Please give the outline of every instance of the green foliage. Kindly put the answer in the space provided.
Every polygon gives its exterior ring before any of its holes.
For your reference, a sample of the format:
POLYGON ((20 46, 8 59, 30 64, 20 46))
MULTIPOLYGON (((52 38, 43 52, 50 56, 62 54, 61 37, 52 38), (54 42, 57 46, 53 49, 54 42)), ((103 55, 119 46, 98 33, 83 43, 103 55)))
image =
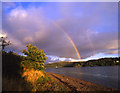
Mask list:
POLYGON ((8 52, 2 51, 2 92, 11 91, 30 91, 31 88, 32 87, 28 88, 30 87, 27 87, 26 83, 27 84, 24 80, 24 79, 21 78, 21 72, 22 70, 20 66, 21 64, 22 59, 23 61, 23 56, 18 55, 18 54, 11 51, 8 52))
POLYGON ((21 62, 23 59, 24 58, 16 53, 11 52, 13 51, 9 51, 8 53, 4 51, 2 51, 2 71, 4 76, 19 76, 20 74, 21 69, 20 66, 21 62))
POLYGON ((36 88, 34 87, 37 91, 65 91, 65 88, 61 87, 63 86, 59 84, 57 84, 57 82, 52 79, 50 78, 52 77, 44 76, 46 77, 42 77, 37 80, 36 84, 36 88))
POLYGON ((91 66, 89 67, 98 66, 113 66, 117 65, 120 66, 120 56, 119 58, 117 57, 115 58, 103 58, 96 60, 91 60, 84 62, 86 61, 82 62, 59 62, 48 64, 46 64, 46 67, 57 67, 55 66, 60 67, 86 67, 91 66))
POLYGON ((82 67, 82 65, 80 64, 75 64, 74 67, 82 67))
POLYGON ((57 67, 55 66, 60 67, 76 67, 81 66, 81 62, 67 62, 63 61, 61 62, 57 62, 49 64, 44 65, 47 67, 57 67))
POLYGON ((84 66, 111 66, 120 65, 120 60, 119 62, 120 58, 116 58, 118 57, 114 58, 103 58, 96 60, 90 60, 85 63, 84 66))
POLYGON ((37 47, 30 44, 25 46, 27 47, 27 50, 23 50, 23 52, 26 56, 27 55, 24 59, 25 60, 21 62, 22 66, 23 67, 28 69, 29 68, 34 68, 35 70, 39 69, 37 70, 41 70, 45 69, 44 64, 48 57, 47 58, 44 52, 43 54, 44 50, 40 50, 40 52, 37 47))

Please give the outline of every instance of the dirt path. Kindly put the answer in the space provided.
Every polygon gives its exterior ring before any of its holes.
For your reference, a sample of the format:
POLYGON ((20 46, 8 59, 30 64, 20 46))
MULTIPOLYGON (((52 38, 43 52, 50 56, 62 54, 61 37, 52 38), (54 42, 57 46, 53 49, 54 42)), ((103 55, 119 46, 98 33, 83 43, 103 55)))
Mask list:
POLYGON ((73 92, 80 91, 114 91, 114 89, 107 88, 100 85, 99 85, 89 82, 84 81, 76 78, 70 77, 64 75, 51 73, 49 72, 47 72, 48 75, 59 84, 63 86, 65 88, 66 88, 67 91, 75 91, 73 92))

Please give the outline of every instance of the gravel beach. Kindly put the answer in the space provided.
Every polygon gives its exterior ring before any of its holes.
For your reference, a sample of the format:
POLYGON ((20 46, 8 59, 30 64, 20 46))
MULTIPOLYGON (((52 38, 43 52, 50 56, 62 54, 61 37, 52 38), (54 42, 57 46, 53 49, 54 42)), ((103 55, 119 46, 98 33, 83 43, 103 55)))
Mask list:
POLYGON ((76 78, 63 75, 59 74, 51 73, 52 72, 47 72, 47 75, 53 79, 53 80, 57 82, 57 84, 61 85, 65 88, 66 88, 67 91, 115 91, 115 89, 111 88, 107 88, 103 86, 93 83, 82 80, 76 78))

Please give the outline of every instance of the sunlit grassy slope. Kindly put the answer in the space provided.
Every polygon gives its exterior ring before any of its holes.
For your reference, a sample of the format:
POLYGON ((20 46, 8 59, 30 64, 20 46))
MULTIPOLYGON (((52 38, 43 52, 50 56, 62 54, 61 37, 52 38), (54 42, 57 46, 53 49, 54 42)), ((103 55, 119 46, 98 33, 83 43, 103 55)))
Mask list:
POLYGON ((2 73, 3 71, 2 76, 2 92, 13 91, 34 91, 32 92, 41 91, 61 91, 59 90, 63 91, 66 89, 64 88, 60 85, 56 83, 56 82, 46 75, 46 72, 42 71, 43 72, 32 69, 28 70, 30 71, 26 70, 24 73, 23 71, 20 65, 20 64, 23 59, 23 57, 15 53, 11 52, 8 53, 3 51, 2 56, 2 73))

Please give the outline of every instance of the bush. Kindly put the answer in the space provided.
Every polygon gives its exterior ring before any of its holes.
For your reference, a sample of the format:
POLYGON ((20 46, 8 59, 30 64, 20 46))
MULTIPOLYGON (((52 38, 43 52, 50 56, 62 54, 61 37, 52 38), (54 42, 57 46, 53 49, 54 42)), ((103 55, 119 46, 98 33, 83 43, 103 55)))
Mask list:
POLYGON ((38 79, 42 80, 40 79, 45 78, 44 72, 43 70, 45 69, 44 65, 45 61, 47 58, 44 52, 43 54, 43 51, 45 50, 40 50, 40 52, 36 46, 32 46, 31 44, 27 45, 26 44, 27 50, 23 50, 23 53, 27 56, 23 58, 25 59, 21 62, 21 67, 23 67, 23 72, 22 77, 24 77, 26 81, 32 85, 32 91, 35 92, 38 90, 38 86, 37 85, 38 79))
POLYGON ((44 64, 46 59, 47 60, 48 57, 46 57, 45 53, 42 52, 45 50, 40 50, 40 52, 36 46, 32 46, 31 44, 27 45, 26 44, 27 50, 23 50, 23 52, 26 56, 27 55, 24 59, 25 60, 21 62, 21 66, 25 69, 23 70, 33 68, 36 70, 44 70, 45 69, 44 64))

